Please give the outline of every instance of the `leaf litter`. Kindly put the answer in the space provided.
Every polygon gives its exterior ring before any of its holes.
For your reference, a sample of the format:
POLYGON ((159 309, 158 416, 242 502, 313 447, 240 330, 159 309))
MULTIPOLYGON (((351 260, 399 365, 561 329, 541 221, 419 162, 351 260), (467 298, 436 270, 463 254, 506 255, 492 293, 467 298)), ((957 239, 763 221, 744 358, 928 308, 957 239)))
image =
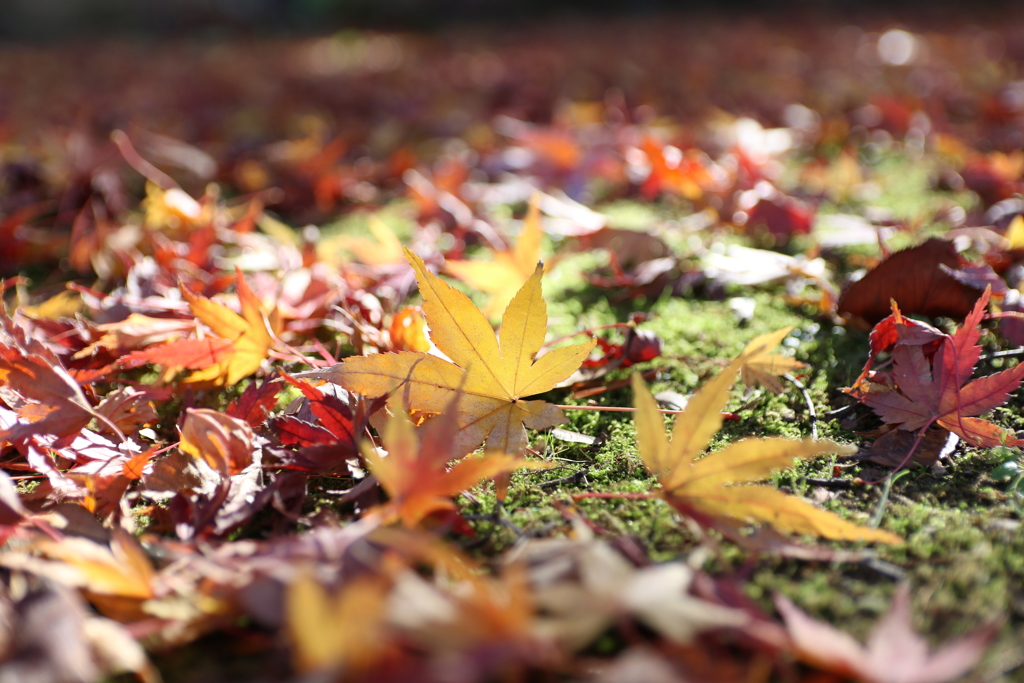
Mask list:
MULTIPOLYGON (((942 562, 1016 561, 1013 537, 942 548, 938 522, 916 522, 905 479, 877 488, 835 460, 854 452, 890 470, 942 461, 949 472, 912 470, 953 496, 983 487, 1001 517, 972 524, 969 532, 1010 527, 1019 514, 1020 478, 998 489, 963 477, 987 457, 1019 460, 1019 338, 1022 162, 1013 147, 1013 84, 975 75, 1012 72, 1012 52, 965 61, 948 50, 987 38, 950 31, 946 41, 900 29, 816 45, 846 77, 828 79, 826 96, 802 98, 780 72, 750 66, 751 47, 801 29, 711 24, 688 36, 647 24, 640 41, 611 26, 561 34, 554 62, 527 33, 521 46, 451 61, 453 46, 378 34, 398 55, 392 66, 323 61, 325 55, 371 54, 345 36, 225 48, 233 62, 159 47, 183 68, 167 71, 123 44, 68 60, 61 47, 31 55, 32 67, 7 71, 15 103, 0 119, 0 256, 6 305, 0 323, 0 566, 0 671, 13 679, 100 681, 127 672, 144 681, 198 679, 204 671, 175 671, 168 658, 209 650, 258 663, 242 680, 621 680, 627 673, 648 680, 953 680, 973 670, 999 630, 1004 644, 1022 631, 1013 599, 969 623, 970 590, 952 608, 930 573, 942 562), (802 588, 873 572, 893 606, 862 646, 818 594, 765 595, 765 566, 802 588), (734 334, 677 333, 693 322, 664 315, 672 305, 741 299, 757 304, 715 321, 734 334), (929 47, 931 68, 963 91, 923 90, 917 65, 896 72, 883 45, 906 39, 929 47), (900 190, 921 203, 874 206, 916 154, 926 157, 931 186, 900 190), (864 405, 860 434, 818 417, 862 366, 849 394, 864 405), (29 111, 39 88, 79 99, 80 124, 29 111), (955 614, 959 637, 922 639, 911 627, 911 600, 929 616, 955 614), (590 49, 596 37, 644 65, 630 84, 590 49), (714 88, 676 90, 646 79, 671 67, 673 83, 702 84, 709 56, 725 75, 714 88), (569 101, 554 83, 586 73, 605 98, 569 101), (125 98, 169 113, 170 119, 91 114, 125 98), (322 114, 338 108, 375 113, 362 127, 322 114), (634 369, 681 410, 660 411, 656 402, 634 369), (100 58, 133 70, 96 80, 100 58), (893 76, 894 93, 872 93, 880 69, 893 76), (209 102, 214 92, 249 103, 247 111, 209 102), (403 99, 414 80, 436 107, 403 99), (53 81, 24 80, 37 64, 52 66, 53 81), (452 95, 469 82, 503 96, 452 95), (986 114, 965 128, 965 101, 986 114), (451 78, 419 78, 441 62, 451 78), (878 65, 843 50, 877 51, 878 65), (635 411, 635 423, 596 410, 635 411), (812 350, 853 348, 829 359, 812 350), (362 221, 373 240, 349 233, 362 221), (661 411, 675 414, 671 440, 661 411)), ((1013 669, 1012 642, 980 665, 991 680, 1013 669)), ((21 48, 4 45, 5 65, 22 64, 21 48)))

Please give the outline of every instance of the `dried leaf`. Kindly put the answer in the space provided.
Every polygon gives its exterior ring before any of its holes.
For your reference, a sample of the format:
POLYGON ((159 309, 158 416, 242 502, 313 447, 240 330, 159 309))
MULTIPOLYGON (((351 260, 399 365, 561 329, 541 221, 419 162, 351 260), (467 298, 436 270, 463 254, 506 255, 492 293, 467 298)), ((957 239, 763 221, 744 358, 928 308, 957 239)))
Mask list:
POLYGON ((890 313, 890 300, 896 300, 906 315, 946 316, 958 319, 968 315, 984 288, 968 285, 950 274, 968 263, 957 252, 952 242, 932 237, 921 245, 894 253, 861 279, 844 290, 837 304, 839 312, 858 316, 873 325, 890 313))
POLYGON ((303 575, 290 585, 286 597, 286 625, 293 651, 293 660, 298 671, 309 672, 342 668, 358 670, 369 666, 389 649, 384 618, 389 586, 383 579, 371 577, 353 579, 333 596, 309 575, 303 575))
POLYGON ((770 391, 776 394, 782 393, 783 387, 778 376, 807 367, 806 365, 789 357, 767 353, 778 345, 789 333, 794 328, 789 327, 760 336, 748 343, 741 355, 746 359, 741 372, 742 380, 746 386, 751 387, 757 382, 770 391))
MULTIPOLYGON (((905 324, 899 310, 894 308, 894 324, 898 339, 892 350, 893 367, 892 372, 870 378, 848 392, 872 408, 886 424, 897 425, 906 430, 915 431, 934 424, 958 435, 971 445, 988 447, 1016 443, 1016 437, 1007 430, 977 416, 1004 404, 1024 378, 1024 364, 968 382, 982 351, 977 343, 981 334, 978 327, 985 313, 991 290, 985 290, 962 325, 953 336, 944 335, 930 362, 926 355, 919 327, 905 324)), ((930 343, 932 334, 923 340, 930 343)))
POLYGON ((269 413, 276 405, 278 395, 284 385, 270 377, 266 377, 261 383, 253 382, 248 385, 239 398, 229 404, 226 414, 232 417, 243 420, 252 427, 257 427, 265 422, 269 413))
POLYGON ((383 442, 388 456, 383 457, 368 446, 364 446, 363 454, 372 471, 388 494, 390 501, 384 511, 385 518, 396 517, 407 527, 414 527, 433 512, 454 509, 453 497, 484 480, 525 468, 545 468, 546 463, 528 461, 512 454, 491 452, 481 457, 467 457, 449 468, 448 463, 461 455, 455 448, 461 394, 457 393, 443 413, 430 421, 417 436, 408 417, 401 410, 389 420, 383 434, 383 442))
POLYGON ((237 474, 251 464, 253 457, 253 437, 252 430, 246 422, 240 420, 210 409, 187 409, 181 432, 180 449, 193 457, 204 461, 213 469, 225 477, 237 474))
POLYGON ((211 329, 214 335, 231 343, 229 357, 222 359, 218 357, 214 364, 191 375, 186 381, 190 383, 211 383, 216 386, 231 385, 252 374, 261 366, 274 342, 267 317, 262 311, 259 301, 249 287, 239 270, 236 275, 237 291, 241 307, 241 317, 222 304, 200 296, 196 296, 183 287, 182 292, 194 315, 211 329))
POLYGON ((483 311, 486 316, 493 319, 501 315, 516 294, 533 273, 541 255, 541 244, 543 233, 541 226, 539 195, 534 195, 523 223, 521 232, 514 248, 495 252, 493 261, 466 261, 448 260, 445 265, 446 270, 475 289, 492 294, 492 298, 483 311))
POLYGON ((828 623, 813 619, 782 595, 776 596, 776 606, 784 618, 796 655, 808 663, 846 678, 852 678, 865 683, 943 683, 959 679, 976 665, 996 631, 992 628, 982 628, 971 635, 945 644, 930 654, 927 642, 914 632, 911 622, 909 585, 905 584, 899 588, 887 615, 880 620, 869 637, 867 646, 862 646, 847 634, 837 630, 828 623))
POLYGON ((354 392, 369 396, 392 395, 393 406, 429 413, 439 412, 460 388, 466 395, 459 405, 456 452, 468 453, 487 440, 487 449, 516 455, 526 450, 526 428, 543 429, 565 421, 561 410, 546 402, 521 400, 527 396, 548 391, 575 371, 593 348, 594 342, 559 348, 535 359, 544 341, 547 320, 546 306, 541 293, 542 270, 540 265, 508 306, 497 340, 486 318, 465 296, 429 272, 421 259, 409 250, 405 253, 417 274, 433 342, 451 361, 423 353, 402 352, 351 358, 326 370, 301 373, 299 377, 312 377, 330 380, 354 392))
POLYGON ((657 476, 664 489, 664 497, 671 505, 704 525, 714 526, 715 519, 744 523, 756 522, 769 524, 780 530, 841 540, 863 540, 898 544, 902 539, 888 532, 855 525, 799 499, 767 486, 738 485, 766 477, 775 470, 791 466, 795 460, 830 453, 851 453, 855 449, 828 441, 769 439, 746 439, 731 444, 722 450, 698 459, 712 437, 720 428, 723 420, 721 411, 728 399, 729 391, 745 361, 743 355, 697 392, 677 419, 671 442, 665 437, 663 420, 658 412, 655 400, 640 378, 634 374, 637 439, 641 458, 649 470, 657 476))

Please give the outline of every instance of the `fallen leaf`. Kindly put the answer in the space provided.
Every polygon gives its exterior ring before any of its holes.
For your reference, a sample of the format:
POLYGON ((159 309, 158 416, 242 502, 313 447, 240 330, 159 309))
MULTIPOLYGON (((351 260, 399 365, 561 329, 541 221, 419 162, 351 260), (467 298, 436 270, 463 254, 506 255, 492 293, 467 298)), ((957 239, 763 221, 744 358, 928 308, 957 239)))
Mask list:
POLYGON ((689 589, 696 572, 682 561, 670 562, 638 568, 606 542, 593 539, 592 534, 583 524, 574 527, 576 538, 531 540, 516 550, 516 558, 527 562, 540 585, 536 587, 534 599, 541 613, 536 628, 541 634, 555 639, 574 650, 589 646, 610 626, 626 617, 635 618, 675 643, 690 643, 701 632, 720 628, 741 626, 747 622, 747 614, 692 596, 689 589))
POLYGON ((130 387, 121 387, 109 393, 104 398, 96 407, 96 412, 106 417, 114 425, 126 433, 134 432, 138 428, 157 421, 158 416, 151 401, 156 397, 156 392, 149 392, 130 387))
MULTIPOLYGON (((895 429, 879 437, 866 449, 857 453, 856 459, 871 462, 893 468, 901 467, 907 460, 907 455, 917 440, 919 433, 900 429, 895 429)), ((958 436, 944 429, 930 428, 918 444, 909 462, 926 467, 931 466, 954 450, 959 441, 958 436)))
POLYGON ((862 540, 899 544, 902 540, 894 534, 853 524, 797 498, 767 486, 738 485, 766 477, 773 471, 791 466, 795 460, 830 453, 851 453, 856 449, 829 441, 794 441, 775 438, 745 439, 731 444, 720 451, 699 458, 713 435, 720 429, 723 419, 721 412, 728 399, 729 391, 745 361, 742 355, 719 375, 702 387, 690 400, 683 414, 678 416, 671 441, 665 437, 663 418, 658 414, 656 401, 640 378, 634 374, 633 386, 636 406, 636 425, 639 453, 646 467, 657 476, 664 490, 663 496, 676 509, 706 526, 714 527, 717 519, 741 523, 760 522, 791 533, 815 535, 838 540, 862 540))
POLYGON ((760 384, 773 393, 778 394, 782 393, 783 387, 779 379, 781 375, 803 368, 807 365, 789 357, 767 353, 773 349, 793 330, 792 326, 760 336, 748 343, 741 356, 745 359, 740 376, 746 386, 751 387, 756 383, 760 384))
POLYGON ((226 411, 226 415, 243 420, 252 427, 257 427, 265 422, 269 413, 276 405, 278 396, 283 385, 271 376, 264 379, 261 383, 253 382, 248 385, 239 398, 229 404, 226 411))
POLYGON ((210 299, 192 294, 185 287, 181 290, 194 315, 207 326, 219 339, 230 341, 230 356, 224 359, 217 358, 214 363, 205 369, 195 372, 187 379, 187 383, 211 383, 215 386, 233 385, 258 370, 274 343, 270 323, 262 311, 259 301, 249 287, 239 270, 236 275, 237 291, 242 313, 238 315, 227 307, 210 299))
POLYGON ((828 623, 811 618, 784 596, 776 596, 775 603, 786 624, 793 650, 800 659, 818 668, 865 683, 943 683, 959 679, 977 664, 995 633, 995 628, 983 628, 968 636, 947 643, 931 654, 927 642, 914 631, 911 622, 909 585, 903 584, 897 591, 889 611, 876 625, 864 647, 849 635, 836 629, 828 623))
POLYGON ((323 587, 309 574, 298 577, 288 588, 285 601, 285 620, 296 668, 303 673, 340 668, 360 670, 367 667, 389 650, 389 642, 386 636, 385 607, 390 587, 385 580, 374 576, 354 578, 333 595, 323 587))
POLYGON ((0 386, 15 393, 16 402, 9 395, 4 398, 16 409, 18 421, 6 429, 0 430, 0 441, 22 442, 34 434, 50 434, 66 439, 73 437, 95 417, 123 439, 124 435, 108 418, 93 409, 78 384, 61 366, 35 354, 27 353, 16 347, 0 344, 0 386))
POLYGON ((253 457, 253 435, 250 426, 245 422, 214 410, 206 409, 187 409, 181 432, 180 449, 193 457, 204 461, 213 469, 225 477, 237 474, 251 464, 253 457))
POLYGON ((506 308, 515 295, 533 273, 540 258, 543 233, 541 225, 539 196, 535 195, 531 200, 527 215, 523 221, 521 232, 513 248, 494 252, 494 261, 468 261, 448 260, 445 265, 447 271, 476 289, 493 295, 483 313, 489 318, 497 318, 506 308))
POLYGON ((461 396, 457 392, 451 403, 442 414, 428 422, 417 435, 407 415, 401 410, 388 420, 382 438, 387 454, 384 458, 371 447, 364 445, 363 455, 371 470, 388 494, 390 500, 382 513, 385 519, 396 517, 407 527, 415 527, 426 517, 438 511, 455 509, 453 497, 484 480, 525 468, 545 468, 547 463, 525 460, 519 456, 492 452, 479 457, 469 456, 449 468, 448 463, 462 455, 453 448, 458 430, 458 406, 461 396))
MULTIPOLYGON (((893 304, 894 327, 898 338, 892 349, 892 371, 871 376, 848 392, 873 409, 884 422, 911 431, 923 429, 934 424, 958 435, 971 445, 989 447, 1018 441, 1011 432, 977 416, 1004 404, 1024 378, 1024 363, 969 382, 982 351, 977 343, 981 335, 978 327, 984 316, 991 290, 986 289, 976 302, 973 309, 953 336, 943 335, 930 361, 921 342, 921 327, 906 324, 899 309, 893 304)), ((925 341, 931 341, 933 335, 929 333, 925 341)))
POLYGON ((488 450, 520 455, 527 446, 526 428, 543 429, 565 421, 561 410, 543 401, 523 401, 525 397, 548 391, 574 372, 594 347, 594 342, 558 348, 536 358, 545 338, 547 314, 541 291, 542 270, 539 265, 508 306, 498 338, 484 316, 465 296, 428 271, 422 260, 408 249, 406 255, 417 274, 432 341, 451 361, 425 353, 402 352, 350 358, 326 370, 303 372, 297 376, 326 379, 365 396, 391 395, 391 404, 397 408, 432 413, 439 413, 457 391, 464 391, 466 397, 459 403, 458 428, 454 453, 468 453, 486 441, 488 450))
POLYGON ((932 237, 921 245, 894 253, 859 280, 850 285, 842 292, 837 305, 838 313, 858 316, 873 326, 890 313, 890 300, 896 300, 906 315, 946 316, 958 319, 968 315, 984 288, 970 286, 950 273, 969 264, 957 251, 952 242, 932 237))

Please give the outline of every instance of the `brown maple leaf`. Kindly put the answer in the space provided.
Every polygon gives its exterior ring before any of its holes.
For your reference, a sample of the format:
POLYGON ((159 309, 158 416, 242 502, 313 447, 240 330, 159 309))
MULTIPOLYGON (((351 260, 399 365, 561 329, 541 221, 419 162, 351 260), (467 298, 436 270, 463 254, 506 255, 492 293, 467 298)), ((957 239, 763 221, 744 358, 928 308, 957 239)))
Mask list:
POLYGON ((895 305, 893 316, 897 339, 892 348, 893 370, 888 373, 877 373, 848 392, 872 408, 883 421, 909 431, 922 430, 934 424, 958 435, 971 445, 989 447, 1005 444, 1016 444, 1018 440, 1009 432, 989 421, 976 417, 1005 403, 1024 378, 1024 364, 968 382, 982 351, 977 343, 981 334, 979 326, 991 293, 987 288, 955 335, 941 335, 941 341, 930 360, 926 354, 926 343, 933 337, 921 338, 919 327, 906 324, 895 305))
POLYGON ((106 416, 96 411, 90 404, 78 383, 59 365, 39 355, 28 353, 17 347, 0 344, 0 386, 7 394, 3 397, 17 411, 18 421, 5 429, 0 429, 0 441, 23 442, 32 435, 49 434, 70 439, 77 434, 95 417, 123 441, 125 435, 106 416))

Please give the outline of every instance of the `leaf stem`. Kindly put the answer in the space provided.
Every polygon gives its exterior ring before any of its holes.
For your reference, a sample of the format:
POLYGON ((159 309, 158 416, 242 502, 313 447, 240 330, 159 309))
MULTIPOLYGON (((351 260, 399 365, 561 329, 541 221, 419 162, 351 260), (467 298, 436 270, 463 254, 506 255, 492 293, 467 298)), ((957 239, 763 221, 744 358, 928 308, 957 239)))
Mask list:
POLYGON ((903 470, 892 474, 885 478, 885 486, 878 504, 872 516, 872 518, 868 526, 877 529, 881 522, 890 499, 891 488, 896 481, 909 473, 909 470, 903 470))
POLYGON ((808 409, 809 416, 811 427, 811 435, 813 439, 818 440, 817 417, 814 405, 809 393, 805 385, 788 372, 781 376, 795 386, 802 394, 808 409))

